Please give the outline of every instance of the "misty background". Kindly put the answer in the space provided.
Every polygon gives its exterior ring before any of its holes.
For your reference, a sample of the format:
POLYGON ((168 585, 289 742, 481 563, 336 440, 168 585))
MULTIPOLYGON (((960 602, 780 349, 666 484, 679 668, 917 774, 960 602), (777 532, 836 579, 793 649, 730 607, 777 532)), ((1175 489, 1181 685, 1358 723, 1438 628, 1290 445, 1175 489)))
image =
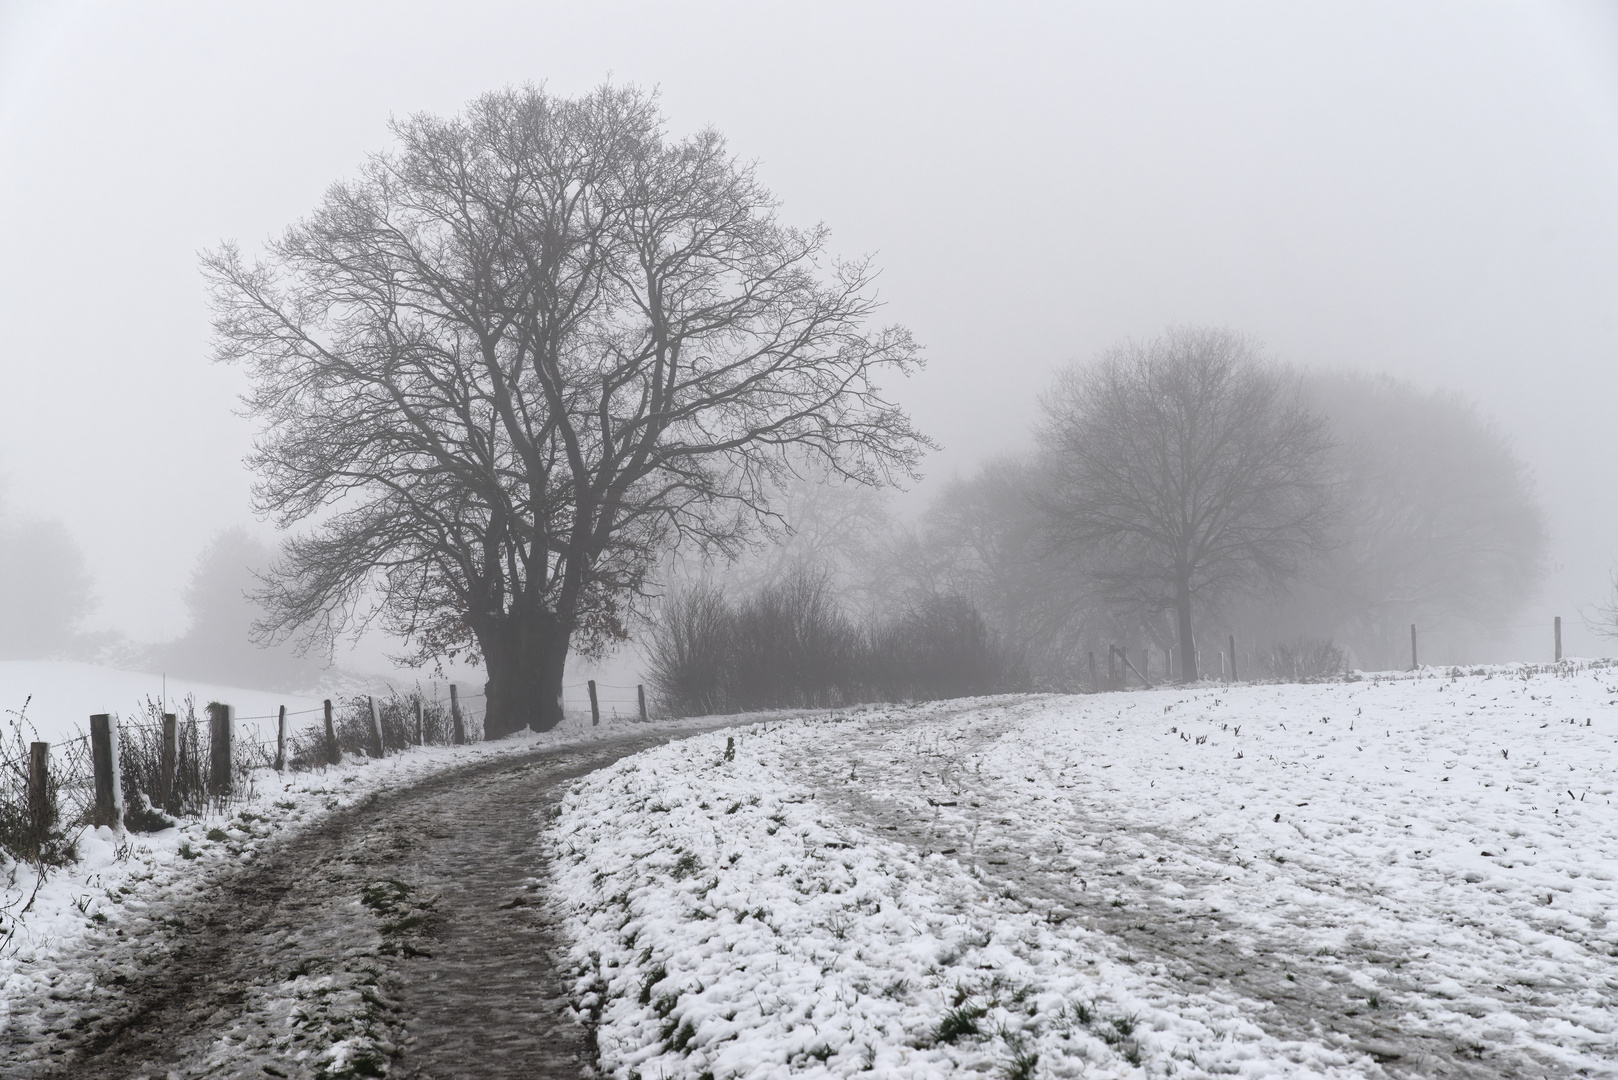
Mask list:
MULTIPOLYGON (((1618 13, 1601 3, 1027 5, 978 9, 941 5, 285 4, 251 10, 196 4, 0 3, 0 465, 6 655, 91 652, 133 664, 207 663, 209 677, 309 685, 308 660, 248 652, 240 593, 277 538, 249 510, 251 424, 236 413, 244 375, 209 362, 209 316, 197 254, 231 237, 251 248, 314 208, 326 188, 390 142, 386 121, 420 110, 450 115, 480 92, 530 80, 574 96, 609 78, 657 88, 674 133, 714 124, 782 200, 785 221, 830 224, 835 252, 877 254, 885 320, 907 324, 927 350, 928 370, 893 389, 920 429, 943 444, 923 465, 927 478, 883 512, 913 522, 956 480, 1033 446, 1041 395, 1061 367, 1174 324, 1224 325, 1262 340, 1273 357, 1309 370, 1389 374, 1421 390, 1461 391, 1530 467, 1546 515, 1548 572, 1509 637, 1466 659, 1548 658, 1550 618, 1561 614, 1569 653, 1610 652, 1579 617, 1607 597, 1618 540, 1618 152, 1618 13)), ((388 643, 370 640, 342 663, 381 669, 388 643)))

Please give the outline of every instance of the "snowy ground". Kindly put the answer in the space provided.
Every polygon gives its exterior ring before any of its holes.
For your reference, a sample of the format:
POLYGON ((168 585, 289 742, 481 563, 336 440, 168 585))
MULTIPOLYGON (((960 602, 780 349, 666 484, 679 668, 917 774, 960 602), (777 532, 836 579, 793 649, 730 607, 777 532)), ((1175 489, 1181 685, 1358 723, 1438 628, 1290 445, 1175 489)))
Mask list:
POLYGON ((577 783, 551 826, 557 877, 550 887, 571 939, 581 1013, 596 1024, 603 1071, 616 1077, 933 1076, 993 1070, 1008 1077, 1133 1076, 1618 1075, 1618 926, 1608 924, 1618 870, 1618 669, 1569 663, 1558 669, 1505 668, 1306 686, 1225 686, 878 709, 696 737, 636 756, 577 783))
MULTIPOLYGON (((318 699, 274 692, 249 690, 71 661, 0 661, 0 709, 21 712, 26 702, 26 716, 36 737, 53 743, 75 737, 88 729, 88 716, 98 713, 117 713, 129 719, 141 714, 146 699, 170 702, 169 711, 189 695, 194 697, 199 716, 207 702, 218 701, 233 705, 242 724, 243 737, 255 733, 273 738, 274 724, 251 719, 272 717, 283 704, 293 713, 312 711, 322 706, 318 699)), ((298 727, 308 719, 300 715, 298 727)))

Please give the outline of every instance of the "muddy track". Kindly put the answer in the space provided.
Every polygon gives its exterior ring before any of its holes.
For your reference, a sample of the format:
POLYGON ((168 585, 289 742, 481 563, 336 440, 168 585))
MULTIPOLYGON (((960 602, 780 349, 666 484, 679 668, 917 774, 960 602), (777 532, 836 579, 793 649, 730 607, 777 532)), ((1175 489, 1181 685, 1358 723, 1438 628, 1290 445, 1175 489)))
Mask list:
MULTIPOLYGON (((1137 828, 1140 843, 1103 853, 1087 849, 1083 865, 1060 851, 1038 850, 1031 829, 997 807, 992 790, 974 790, 972 809, 945 820, 935 811, 931 820, 897 811, 892 801, 870 797, 855 783, 819 783, 820 798, 860 829, 901 841, 921 852, 967 853, 984 881, 1055 922, 1073 918, 1102 935, 1115 957, 1131 964, 1160 965, 1173 980, 1214 993, 1238 995, 1253 1003, 1246 1016, 1279 1040, 1325 1041, 1367 1055, 1388 1077, 1413 1078, 1434 1076, 1512 1078, 1567 1077, 1563 1067, 1513 1049, 1488 1052, 1437 1032, 1402 1026, 1396 1016, 1367 1008, 1348 973, 1358 967, 1376 967, 1380 982, 1408 1002, 1419 1002, 1428 989, 1400 976, 1396 959, 1361 939, 1325 964, 1298 955, 1296 942, 1278 939, 1238 924, 1230 911, 1186 918, 1181 901, 1156 894, 1152 867, 1131 852, 1141 849, 1170 853, 1187 848, 1182 838, 1137 828), (1115 907, 1107 894, 1128 891, 1128 903, 1115 907)), ((992 729, 974 729, 965 741, 949 748, 949 760, 934 765, 940 785, 966 772, 965 762, 996 736, 992 729)), ((1064 818, 1070 836, 1114 834, 1112 824, 1087 818, 1081 809, 1064 818)), ((1348 899, 1354 884, 1321 877, 1309 887, 1348 899)), ((1507 1001, 1502 993, 1501 1007, 1516 1011, 1554 1008, 1554 1004, 1507 1001)), ((1207 882, 1176 873, 1178 883, 1195 893, 1207 882)), ((897 726, 874 733, 880 741, 903 731, 897 726)), ((1197 848, 1200 860, 1220 860, 1221 855, 1197 848)))
POLYGON ((296 1077, 372 1075, 385 1063, 391 1075, 422 1078, 575 1077, 588 1072, 594 1055, 582 1028, 565 1015, 565 989, 550 960, 553 945, 536 889, 544 873, 537 815, 567 781, 670 738, 642 732, 611 742, 511 756, 440 774, 408 788, 375 797, 273 845, 256 863, 222 877, 183 907, 155 904, 94 956, 91 979, 54 1024, 48 1016, 28 1033, 13 1029, 0 1047, 0 1077, 296 1077))

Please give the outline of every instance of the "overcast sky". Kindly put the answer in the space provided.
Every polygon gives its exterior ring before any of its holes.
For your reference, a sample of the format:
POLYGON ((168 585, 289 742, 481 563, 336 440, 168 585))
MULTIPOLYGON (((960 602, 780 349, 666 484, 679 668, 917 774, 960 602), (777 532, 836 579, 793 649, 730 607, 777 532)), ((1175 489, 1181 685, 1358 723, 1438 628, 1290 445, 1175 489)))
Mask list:
MULTIPOLYGON (((96 623, 150 641, 184 629, 179 589, 213 529, 253 522, 242 460, 252 428, 233 412, 241 376, 212 364, 198 252, 231 237, 251 247, 313 208, 327 186, 388 143, 389 116, 452 112, 483 90, 531 80, 572 95, 610 78, 659 88, 673 131, 715 125, 782 198, 788 221, 829 224, 838 252, 876 253, 889 317, 914 329, 931 366, 895 392, 945 449, 926 465, 932 480, 970 471, 985 455, 1026 446, 1037 395, 1057 366, 1178 321, 1227 325, 1264 339, 1277 357, 1307 365, 1347 365, 1465 391, 1502 424, 1533 468, 1551 516, 1557 569, 1528 619, 1569 616, 1598 597, 1618 547, 1618 5, 1550 2, 1065 4, 703 3, 93 3, 0 1, 0 471, 11 512, 62 518, 86 550, 102 601, 96 623)), ((1570 628, 1570 647, 1597 647, 1570 628)))

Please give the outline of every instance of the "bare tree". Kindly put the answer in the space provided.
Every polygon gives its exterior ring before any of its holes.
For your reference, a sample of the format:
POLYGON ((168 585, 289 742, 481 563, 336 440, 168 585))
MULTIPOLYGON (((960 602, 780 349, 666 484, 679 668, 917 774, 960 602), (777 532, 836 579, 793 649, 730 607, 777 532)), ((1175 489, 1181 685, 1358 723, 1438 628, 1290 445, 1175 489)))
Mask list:
POLYGON ((1046 416, 1040 435, 1049 471, 1048 490, 1040 499, 1057 537, 1100 558, 1095 573, 1114 600, 1176 615, 1182 681, 1197 679, 1193 608, 1230 592, 1286 579, 1322 541, 1330 507, 1326 468, 1329 445, 1322 420, 1301 405, 1295 381, 1264 360, 1256 343, 1226 330, 1181 328, 1143 345, 1122 344, 1091 365, 1066 370, 1041 402, 1046 416))
POLYGON ((1334 446, 1331 469, 1343 511, 1332 524, 1330 551, 1305 571, 1287 604, 1297 631, 1328 632, 1351 646, 1363 663, 1392 664, 1407 653, 1409 623, 1444 632, 1446 638, 1499 636, 1489 627, 1512 622, 1544 577, 1546 528, 1531 474, 1504 433, 1455 392, 1423 391, 1394 379, 1346 373, 1310 374, 1303 381, 1304 398, 1328 419, 1334 446))
POLYGON ((219 359, 244 364, 253 379, 247 405, 264 427, 254 455, 259 506, 284 526, 313 521, 313 530, 290 541, 266 589, 267 631, 319 642, 374 619, 412 644, 414 661, 470 654, 488 670, 487 732, 555 726, 569 647, 596 654, 620 640, 659 554, 681 542, 730 553, 763 510, 761 493, 782 474, 788 450, 817 454, 844 479, 874 485, 911 470, 924 441, 873 381, 883 371, 906 373, 920 361, 905 329, 866 329, 876 309, 867 262, 824 264, 825 230, 797 231, 777 222, 774 199, 711 129, 677 141, 665 136, 654 98, 633 88, 604 87, 581 99, 560 99, 532 87, 481 96, 457 119, 417 116, 393 126, 399 149, 376 157, 251 264, 229 245, 205 259, 214 288, 219 359))

